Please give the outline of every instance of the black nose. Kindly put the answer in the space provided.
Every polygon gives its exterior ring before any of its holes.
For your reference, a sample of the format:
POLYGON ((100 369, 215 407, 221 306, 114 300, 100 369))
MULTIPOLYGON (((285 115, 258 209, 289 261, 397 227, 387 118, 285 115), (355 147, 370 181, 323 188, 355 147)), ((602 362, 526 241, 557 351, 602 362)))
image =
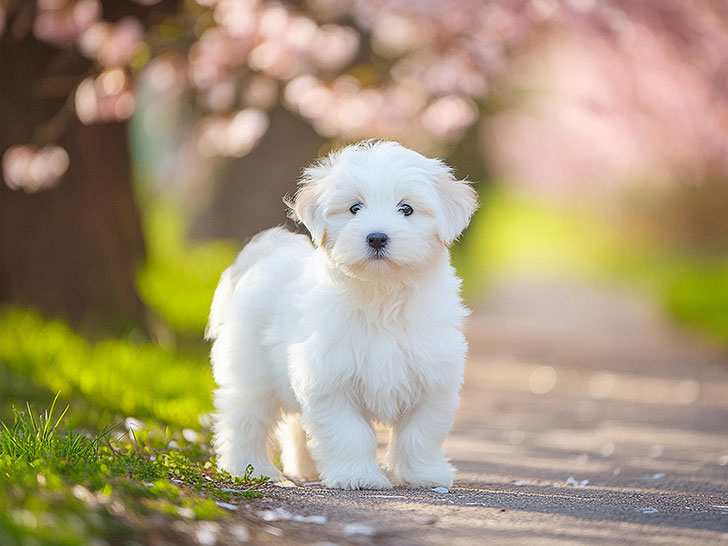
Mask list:
POLYGON ((385 247, 388 241, 388 237, 386 234, 379 232, 371 233, 367 236, 367 241, 370 247, 379 250, 385 247))

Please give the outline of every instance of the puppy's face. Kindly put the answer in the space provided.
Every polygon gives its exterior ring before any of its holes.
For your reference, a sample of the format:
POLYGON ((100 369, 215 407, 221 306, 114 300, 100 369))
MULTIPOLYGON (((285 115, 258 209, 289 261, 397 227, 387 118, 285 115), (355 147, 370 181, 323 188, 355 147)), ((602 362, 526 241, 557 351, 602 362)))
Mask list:
POLYGON ((292 207, 296 217, 307 226, 315 242, 339 269, 352 276, 367 279, 391 278, 399 273, 411 272, 425 267, 442 246, 452 243, 466 226, 477 205, 476 194, 469 184, 454 179, 446 166, 438 160, 427 158, 394 142, 376 142, 351 146, 333 154, 305 171, 292 207))

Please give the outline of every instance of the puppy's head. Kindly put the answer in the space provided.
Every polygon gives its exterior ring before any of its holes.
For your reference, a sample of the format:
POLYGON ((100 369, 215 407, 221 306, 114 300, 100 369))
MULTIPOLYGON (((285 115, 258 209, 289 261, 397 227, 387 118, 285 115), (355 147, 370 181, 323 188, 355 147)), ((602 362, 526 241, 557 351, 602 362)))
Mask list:
POLYGON ((295 197, 289 205, 293 216, 307 227, 316 245, 324 250, 334 265, 349 275, 367 279, 372 279, 424 268, 442 247, 451 244, 465 228, 477 206, 477 194, 467 182, 456 180, 447 166, 439 160, 427 158, 394 142, 377 142, 367 141, 335 152, 305 170, 295 197))

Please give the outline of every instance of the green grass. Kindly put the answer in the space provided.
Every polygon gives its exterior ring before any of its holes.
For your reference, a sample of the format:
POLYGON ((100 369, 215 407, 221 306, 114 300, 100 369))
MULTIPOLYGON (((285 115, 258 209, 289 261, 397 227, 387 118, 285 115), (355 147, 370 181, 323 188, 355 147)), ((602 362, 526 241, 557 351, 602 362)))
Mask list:
POLYGON ((56 463, 60 461, 88 460, 98 453, 98 443, 100 439, 107 436, 115 427, 111 427, 92 439, 69 432, 62 438, 57 434, 57 430, 68 410, 68 406, 54 422, 53 415, 58 396, 57 394, 50 407, 47 411, 36 418, 32 412, 30 404, 26 402, 27 414, 15 411, 14 421, 10 429, 5 422, 0 423, 0 454, 14 463, 24 462, 28 463, 45 458, 56 463))
POLYGON ((214 463, 199 445, 191 444, 180 450, 170 450, 147 431, 126 441, 110 441, 109 436, 115 426, 94 435, 75 433, 69 428, 63 433, 63 423, 68 407, 57 417, 53 417, 57 396, 48 410, 36 417, 28 403, 25 412, 15 411, 12 424, 0 423, 0 544, 9 546, 17 544, 82 545, 99 538, 111 543, 143 541, 162 527, 170 527, 176 519, 214 519, 226 517, 226 512, 215 503, 255 497, 266 480, 250 478, 252 467, 244 477, 235 478, 217 470, 214 463))

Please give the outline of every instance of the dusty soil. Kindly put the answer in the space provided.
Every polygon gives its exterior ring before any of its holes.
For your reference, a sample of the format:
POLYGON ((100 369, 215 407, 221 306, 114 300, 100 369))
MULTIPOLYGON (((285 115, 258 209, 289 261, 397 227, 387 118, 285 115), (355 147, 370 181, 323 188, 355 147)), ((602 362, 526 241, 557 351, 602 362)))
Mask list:
POLYGON ((447 493, 408 488, 380 491, 341 492, 316 486, 271 486, 264 499, 239 504, 230 522, 193 531, 201 543, 248 541, 263 544, 502 544, 728 544, 728 353, 666 324, 638 297, 611 289, 516 280, 500 286, 472 316, 467 330, 471 348, 461 406, 453 431, 444 445, 458 469, 455 486, 447 493))

